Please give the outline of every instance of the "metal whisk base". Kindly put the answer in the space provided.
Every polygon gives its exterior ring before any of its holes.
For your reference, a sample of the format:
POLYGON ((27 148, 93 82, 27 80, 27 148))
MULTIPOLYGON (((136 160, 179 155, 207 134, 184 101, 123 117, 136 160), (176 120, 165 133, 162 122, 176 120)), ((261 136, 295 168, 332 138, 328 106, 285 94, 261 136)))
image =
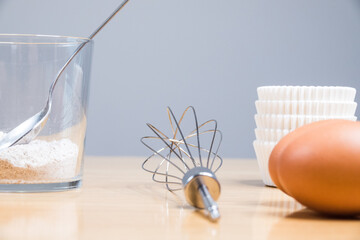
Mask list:
POLYGON ((203 167, 197 167, 188 171, 184 176, 182 180, 184 190, 186 199, 189 204, 197 208, 205 209, 209 212, 210 216, 214 221, 220 218, 220 214, 218 210, 218 206, 215 201, 219 198, 220 194, 220 184, 217 179, 214 173, 210 169, 203 167))

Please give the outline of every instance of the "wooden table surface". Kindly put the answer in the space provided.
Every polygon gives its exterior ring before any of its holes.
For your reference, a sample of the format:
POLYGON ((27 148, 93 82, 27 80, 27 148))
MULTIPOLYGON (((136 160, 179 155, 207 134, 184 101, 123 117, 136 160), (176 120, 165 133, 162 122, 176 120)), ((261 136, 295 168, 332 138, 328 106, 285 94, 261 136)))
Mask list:
POLYGON ((141 168, 141 162, 145 159, 126 157, 117 158, 95 157, 86 157, 83 188, 64 192, 42 193, 0 193, 0 239, 134 239, 243 239, 247 240, 260 239, 360 239, 360 221, 356 219, 335 219, 325 218, 303 207, 298 203, 275 188, 265 187, 260 179, 258 168, 255 160, 225 159, 223 167, 219 171, 217 176, 222 185, 222 192, 218 203, 222 217, 218 223, 211 222, 201 213, 188 206, 181 191, 174 194, 167 191, 163 185, 151 181, 151 174, 144 172, 141 168))

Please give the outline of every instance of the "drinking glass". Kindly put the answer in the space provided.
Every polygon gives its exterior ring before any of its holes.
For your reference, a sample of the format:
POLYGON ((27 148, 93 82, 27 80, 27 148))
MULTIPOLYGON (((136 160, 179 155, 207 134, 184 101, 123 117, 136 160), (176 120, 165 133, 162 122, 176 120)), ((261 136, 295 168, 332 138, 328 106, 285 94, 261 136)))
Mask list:
POLYGON ((50 85, 56 78, 59 71, 80 44, 86 42, 84 47, 71 62, 62 74, 54 90, 52 108, 47 122, 44 128, 36 138, 28 144, 16 145, 0 151, 0 191, 17 192, 56 191, 77 188, 81 185, 83 169, 83 157, 86 128, 86 115, 88 99, 93 40, 85 38, 61 36, 39 35, 0 34, 0 132, 5 134, 18 125, 44 108, 48 97, 50 85))

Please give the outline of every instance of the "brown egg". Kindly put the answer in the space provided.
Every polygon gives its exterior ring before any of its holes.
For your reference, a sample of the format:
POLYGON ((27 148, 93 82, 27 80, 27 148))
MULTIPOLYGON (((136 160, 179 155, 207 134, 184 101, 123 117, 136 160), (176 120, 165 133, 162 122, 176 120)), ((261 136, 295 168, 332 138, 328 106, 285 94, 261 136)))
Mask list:
POLYGON ((340 215, 355 215, 360 214, 360 123, 346 120, 326 120, 306 125, 297 129, 283 138, 275 147, 269 159, 269 170, 274 183, 283 191, 304 205, 310 208, 324 213, 340 215))
POLYGON ((313 123, 309 128, 308 125, 307 125, 301 128, 301 130, 293 131, 286 135, 286 140, 281 140, 276 146, 271 153, 268 165, 269 169, 270 175, 275 185, 281 190, 285 192, 278 179, 278 162, 283 152, 289 144, 293 142, 293 140, 306 133, 309 131, 313 131, 319 125, 332 123, 332 121, 320 121, 315 123, 313 123))

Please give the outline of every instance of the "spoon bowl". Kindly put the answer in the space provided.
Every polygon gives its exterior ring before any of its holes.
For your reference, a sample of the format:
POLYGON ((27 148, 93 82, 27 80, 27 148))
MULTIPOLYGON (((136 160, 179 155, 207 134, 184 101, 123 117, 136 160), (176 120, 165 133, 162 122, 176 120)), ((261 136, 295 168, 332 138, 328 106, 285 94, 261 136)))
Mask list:
POLYGON ((18 144, 24 144, 28 143, 36 137, 43 128, 47 122, 50 111, 49 109, 49 105, 45 105, 47 106, 41 111, 26 120, 6 134, 0 138, 0 151, 13 145, 18 144))

